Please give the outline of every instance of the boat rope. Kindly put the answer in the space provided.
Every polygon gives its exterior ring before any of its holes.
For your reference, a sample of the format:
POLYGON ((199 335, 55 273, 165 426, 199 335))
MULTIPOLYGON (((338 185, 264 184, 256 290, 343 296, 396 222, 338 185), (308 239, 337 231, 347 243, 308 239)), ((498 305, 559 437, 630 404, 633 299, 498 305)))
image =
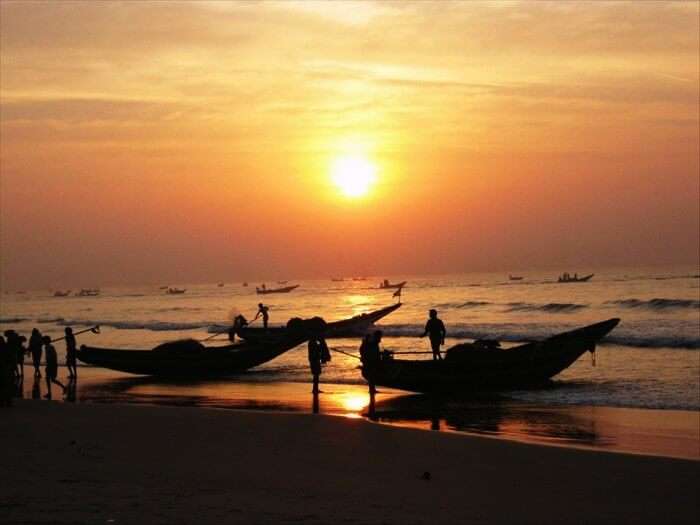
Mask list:
POLYGON ((335 352, 337 352, 356 359, 360 360, 362 359, 358 356, 341 350, 334 348, 330 347, 329 349, 335 352))

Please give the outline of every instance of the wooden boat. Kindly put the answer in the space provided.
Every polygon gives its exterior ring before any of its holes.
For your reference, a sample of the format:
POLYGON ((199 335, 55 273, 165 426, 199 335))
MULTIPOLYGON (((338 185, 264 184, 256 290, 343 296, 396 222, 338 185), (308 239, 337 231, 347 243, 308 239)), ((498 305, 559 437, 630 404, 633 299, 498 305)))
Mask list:
MULTIPOLYGON (((361 337, 367 333, 377 321, 387 316, 402 306, 400 302, 375 311, 359 315, 346 319, 328 323, 323 337, 327 338, 361 337)), ((261 327, 242 327, 235 333, 241 338, 247 340, 255 340, 273 335, 283 335, 288 329, 285 327, 268 327, 267 330, 261 327)))
POLYGON ((517 276, 509 275, 509 280, 514 281, 518 281, 523 280, 523 276, 517 276))
POLYGON ((184 294, 186 291, 186 289, 174 288, 168 288, 167 293, 167 294, 171 295, 184 294))
POLYGON ((69 296, 71 292, 70 290, 64 291, 56 290, 53 295, 55 297, 65 297, 69 296))
POLYGON ((74 295, 84 297, 92 297, 97 296, 101 293, 99 289, 82 289, 74 295))
POLYGON ((391 283, 387 280, 385 280, 379 284, 379 288, 382 289, 394 289, 403 288, 407 283, 407 281, 403 281, 398 283, 391 283))
POLYGON ((203 377, 224 376, 242 372, 271 360, 304 342, 307 338, 304 332, 297 334, 286 334, 282 337, 270 337, 253 342, 248 341, 217 347, 207 347, 194 340, 185 340, 166 343, 151 350, 108 349, 82 345, 76 355, 83 363, 133 374, 169 377, 203 377))
MULTIPOLYGON (((587 351, 594 352, 596 343, 620 323, 618 318, 605 321, 553 336, 540 342, 529 343, 508 349, 502 349, 480 342, 458 345, 447 350, 445 358, 439 361, 427 360, 410 360, 392 359, 391 353, 380 361, 374 374, 374 382, 378 385, 410 391, 426 393, 458 394, 477 391, 517 389, 546 384, 549 379, 566 369, 587 351)), ((363 375, 366 380, 369 372, 363 367, 363 375)))
POLYGON ((256 287, 257 294, 262 294, 262 295, 266 294, 281 293, 288 293, 294 290, 301 285, 294 285, 275 289, 261 288, 256 287))
POLYGON ((590 274, 582 277, 578 277, 575 273, 574 277, 567 273, 566 273, 558 277, 558 283, 569 283, 586 282, 592 278, 595 274, 590 274))

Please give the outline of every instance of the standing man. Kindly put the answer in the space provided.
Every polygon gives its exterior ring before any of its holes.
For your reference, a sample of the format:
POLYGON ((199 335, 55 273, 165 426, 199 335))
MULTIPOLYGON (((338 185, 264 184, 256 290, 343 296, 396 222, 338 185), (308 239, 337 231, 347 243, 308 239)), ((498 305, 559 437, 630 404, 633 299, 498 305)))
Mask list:
POLYGON ((360 347, 360 353, 363 375, 368 382, 370 396, 374 396, 376 392, 376 376, 380 362, 380 345, 382 338, 382 332, 378 330, 371 334, 366 335, 363 340, 360 347))
POLYGON ((429 319, 426 324, 424 333, 420 337, 430 336, 429 337, 433 354, 433 360, 441 360, 440 348, 445 342, 446 330, 443 322, 437 316, 437 312, 434 308, 429 311, 429 319))
POLYGON ((66 354, 66 365, 68 369, 69 375, 68 374, 69 379, 77 379, 77 343, 71 327, 66 327, 65 330, 66 354))
POLYGON ((43 341, 42 336, 38 329, 34 328, 31 334, 28 345, 29 346, 29 350, 32 356, 33 365, 35 370, 34 375, 36 377, 41 377, 40 365, 42 354, 43 341))
POLYGON ((45 377, 47 388, 47 393, 44 397, 47 399, 52 399, 51 383, 54 383, 60 386, 65 393, 67 387, 57 380, 57 373, 58 369, 57 356, 55 348, 52 344, 50 336, 43 336, 43 343, 45 347, 45 371, 46 377, 45 377))
POLYGON ((263 326, 266 330, 268 328, 269 314, 269 308, 262 303, 258 303, 258 311, 253 321, 257 319, 258 317, 262 316, 263 326))

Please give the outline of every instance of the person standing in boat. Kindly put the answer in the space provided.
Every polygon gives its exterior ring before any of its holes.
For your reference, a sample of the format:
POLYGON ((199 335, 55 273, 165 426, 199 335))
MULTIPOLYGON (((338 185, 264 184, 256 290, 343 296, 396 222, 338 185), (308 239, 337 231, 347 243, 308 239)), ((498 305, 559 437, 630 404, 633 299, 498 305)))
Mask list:
POLYGON ((433 360, 440 360, 442 359, 440 351, 440 346, 445 344, 446 330, 444 324, 438 317, 436 309, 431 309, 429 312, 429 319, 426 324, 424 333, 420 337, 430 336, 429 337, 433 354, 433 360))
POLYGON ((40 366, 42 354, 42 350, 43 342, 42 336, 40 332, 37 328, 33 328, 28 344, 32 359, 35 372, 34 373, 35 377, 41 377, 40 366))
POLYGON ((255 321, 258 317, 262 317, 263 325, 264 329, 268 329, 269 313, 269 308, 262 303, 258 303, 258 311, 253 321, 255 321))
POLYGON ((43 341, 45 348, 45 358, 46 362, 45 369, 47 390, 47 394, 44 396, 47 400, 52 398, 51 383, 54 383, 60 386, 65 393, 67 387, 57 380, 58 365, 57 360, 57 356, 55 348, 51 343, 51 338, 48 336, 44 336, 43 341))
POLYGON ((77 379, 77 343, 71 327, 66 327, 65 330, 66 354, 66 365, 68 369, 69 375, 68 374, 69 379, 77 379))

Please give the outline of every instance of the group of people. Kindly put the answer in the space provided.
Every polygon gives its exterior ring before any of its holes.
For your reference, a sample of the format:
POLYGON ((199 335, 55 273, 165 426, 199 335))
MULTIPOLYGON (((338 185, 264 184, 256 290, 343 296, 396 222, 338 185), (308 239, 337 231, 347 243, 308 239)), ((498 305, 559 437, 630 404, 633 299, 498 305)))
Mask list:
MULTIPOLYGON (((38 329, 34 327, 28 340, 14 330, 5 330, 4 336, 0 335, 0 406, 11 406, 16 391, 22 387, 24 375, 25 356, 31 356, 35 381, 42 377, 40 368, 43 354, 45 367, 44 371, 47 389, 47 393, 44 397, 48 399, 52 397, 51 384, 56 384, 65 392, 67 387, 58 380, 58 359, 55 347, 51 338, 47 335, 42 335, 38 329)), ((68 377, 71 382, 77 380, 77 345, 75 335, 70 327, 66 327, 64 337, 66 348, 66 364, 69 373, 68 377)))

